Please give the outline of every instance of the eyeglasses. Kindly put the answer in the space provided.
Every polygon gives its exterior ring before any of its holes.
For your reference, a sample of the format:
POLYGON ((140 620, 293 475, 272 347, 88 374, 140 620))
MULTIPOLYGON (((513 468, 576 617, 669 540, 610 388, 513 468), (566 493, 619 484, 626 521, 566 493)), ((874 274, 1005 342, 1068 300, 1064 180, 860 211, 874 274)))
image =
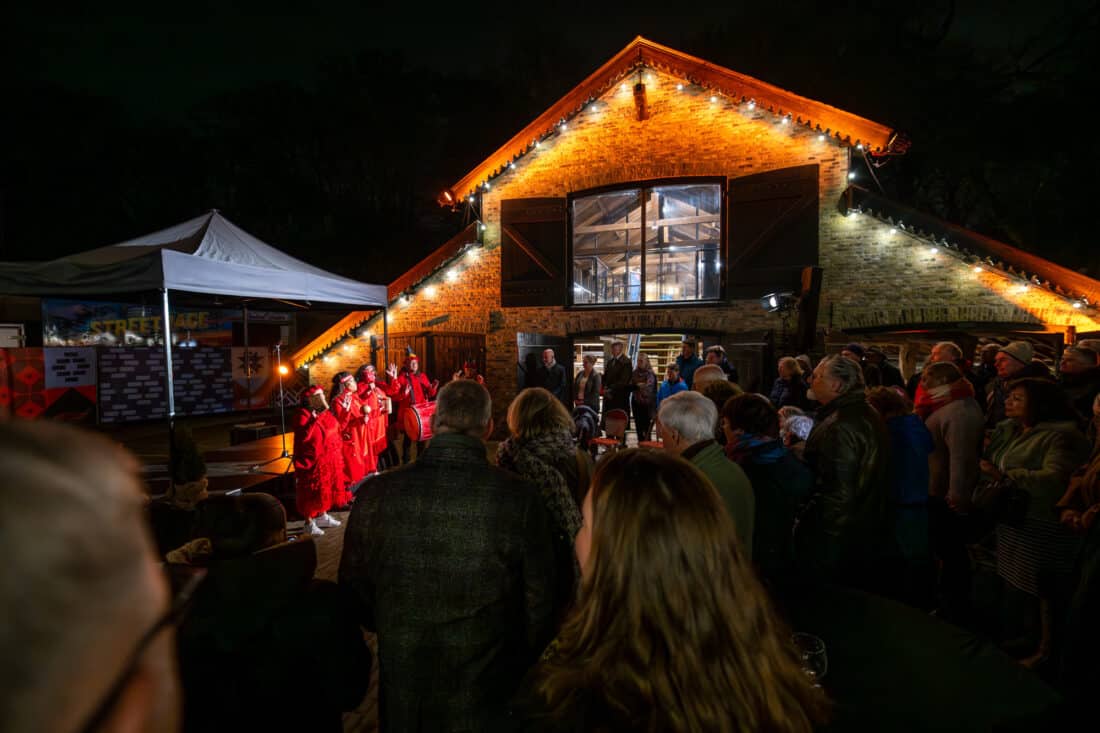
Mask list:
POLYGON ((152 641, 166 628, 177 625, 185 618, 196 590, 208 573, 205 569, 195 567, 178 589, 167 612, 160 618, 142 635, 131 653, 123 670, 81 730, 84 733, 90 733, 100 729, 116 705, 127 684, 136 671, 139 661, 152 641))

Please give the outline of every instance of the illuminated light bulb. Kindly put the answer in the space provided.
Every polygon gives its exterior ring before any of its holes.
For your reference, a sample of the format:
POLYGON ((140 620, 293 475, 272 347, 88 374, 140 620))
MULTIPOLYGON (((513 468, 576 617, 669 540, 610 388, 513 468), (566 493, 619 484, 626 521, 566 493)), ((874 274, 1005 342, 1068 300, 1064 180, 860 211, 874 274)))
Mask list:
POLYGON ((535 143, 535 147, 537 148, 541 147, 541 141, 536 141, 535 143))
POLYGON ((284 364, 279 364, 278 369, 278 373, 283 376, 288 375, 289 371, 288 367, 284 364))
POLYGON ((484 188, 487 192, 490 188, 490 184, 489 182, 485 182, 483 185, 484 188))
POLYGON ((561 130, 563 131, 567 130, 567 124, 568 123, 562 122, 560 126, 561 130))
POLYGON ((980 266, 976 266, 973 268, 973 272, 977 273, 981 273, 984 269, 980 266))
POLYGON ((825 135, 823 134, 819 134, 817 139, 818 139, 819 142, 825 140, 825 135))
POLYGON ((429 298, 434 298, 437 293, 437 288, 433 285, 428 285, 424 290, 425 295, 429 298))
POLYGON ((470 248, 467 253, 467 257, 472 260, 477 258, 478 254, 477 248, 470 248))
POLYGON ((486 229, 486 225, 483 223, 482 222, 479 226, 480 231, 485 231, 486 229))
POLYGON ((848 179, 851 180, 855 179, 856 175, 854 171, 848 173, 848 179))
POLYGON ((620 90, 625 92, 627 90, 627 86, 625 83, 621 83, 619 88, 620 90))
POLYGON ((933 246, 928 249, 931 254, 935 254, 939 252, 938 248, 933 246))
POLYGON ((897 228, 896 227, 892 227, 890 230, 890 234, 892 235, 896 234, 897 230, 897 228))
POLYGON ((713 94, 710 98, 710 102, 712 103, 716 103, 718 101, 718 97, 714 95, 713 94))
POLYGON ((751 110, 755 108, 756 104, 754 100, 750 100, 748 103, 748 108, 751 110))
POLYGON ((777 299, 774 295, 769 298, 769 304, 772 308, 776 308, 778 306, 778 302, 777 299))
POLYGON ((790 124, 791 119, 789 115, 782 117, 781 124, 786 125, 790 124))
POLYGON ((514 162, 511 162, 509 165, 509 169, 510 169, 514 170, 516 166, 514 162))
POLYGON ((469 202, 472 203, 475 201, 475 196, 471 194, 469 197, 469 202))
POLYGON ((448 282, 453 282, 457 281, 458 277, 458 273, 456 269, 450 269, 446 274, 446 278, 448 282))
POLYGON ((1073 308, 1078 309, 1082 308, 1083 304, 1079 301, 1075 301, 1073 304, 1073 308))
POLYGON ((394 319, 394 315, 392 313, 388 313, 386 319, 387 323, 393 323, 394 319))
POLYGON ((863 146, 862 143, 858 143, 856 146, 857 150, 863 150, 863 146))
POLYGON ((678 91, 682 91, 684 89, 684 85, 682 83, 678 83, 676 88, 677 88, 678 91))
POLYGON ((352 345, 350 344, 344 344, 343 349, 350 352, 352 349, 352 345))

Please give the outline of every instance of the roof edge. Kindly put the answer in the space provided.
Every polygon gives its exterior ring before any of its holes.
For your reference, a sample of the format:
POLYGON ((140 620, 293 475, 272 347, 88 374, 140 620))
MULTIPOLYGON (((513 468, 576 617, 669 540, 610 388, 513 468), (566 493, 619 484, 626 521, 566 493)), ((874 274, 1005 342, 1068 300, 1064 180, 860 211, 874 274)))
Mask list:
POLYGON ((763 108, 781 116, 789 116, 800 124, 828 134, 842 144, 853 146, 860 145, 873 155, 904 154, 911 144, 905 135, 891 128, 674 49, 638 36, 624 48, 449 188, 439 194, 437 201, 442 206, 453 206, 509 167, 517 158, 530 150, 536 142, 552 132, 557 124, 580 112, 590 100, 598 96, 623 76, 639 66, 645 66, 683 77, 690 82, 722 93, 739 101, 753 100, 763 108))

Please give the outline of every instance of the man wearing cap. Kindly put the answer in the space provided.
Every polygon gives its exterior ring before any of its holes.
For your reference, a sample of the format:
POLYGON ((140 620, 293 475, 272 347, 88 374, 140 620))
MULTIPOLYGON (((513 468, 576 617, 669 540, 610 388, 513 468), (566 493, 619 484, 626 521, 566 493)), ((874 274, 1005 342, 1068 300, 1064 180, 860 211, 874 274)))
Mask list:
MULTIPOLYGON (((399 373, 395 364, 390 364, 387 369, 389 380, 386 390, 387 395, 398 402, 397 426, 404 426, 406 414, 413 406, 427 402, 435 397, 439 387, 438 380, 429 381, 426 375, 419 371, 419 360, 417 354, 409 352, 406 356, 403 367, 399 373)), ((402 463, 408 463, 411 458, 411 450, 412 440, 404 433, 402 444, 402 463)), ((417 446, 417 456, 421 453, 424 447, 424 441, 418 441, 417 446)))
POLYGON ((1000 348, 997 353, 994 362, 997 375, 993 382, 993 386, 989 396, 985 427, 990 430, 1005 418, 1004 402, 1008 391, 1007 384, 1021 378, 1032 378, 1052 379, 1048 368, 1040 362, 1033 361, 1034 352, 1031 343, 1024 341, 1014 341, 1000 348))
POLYGON ((315 536, 324 535, 322 527, 335 527, 341 524, 329 515, 328 511, 332 506, 332 493, 343 481, 342 440, 338 423, 329 408, 321 385, 313 385, 303 393, 303 402, 294 417, 294 432, 293 455, 296 502, 297 511, 306 521, 303 533, 315 536))
POLYGON ((696 346, 696 342, 694 338, 686 335, 682 340, 682 350, 681 355, 676 358, 675 362, 679 370, 680 377, 684 382, 687 389, 691 389, 696 369, 704 364, 703 360, 695 354, 696 346))
POLYGON ((868 364, 876 366, 880 372, 882 386, 905 388, 905 381, 899 369, 890 363, 887 358, 885 353, 877 346, 870 346, 865 353, 865 358, 868 364))

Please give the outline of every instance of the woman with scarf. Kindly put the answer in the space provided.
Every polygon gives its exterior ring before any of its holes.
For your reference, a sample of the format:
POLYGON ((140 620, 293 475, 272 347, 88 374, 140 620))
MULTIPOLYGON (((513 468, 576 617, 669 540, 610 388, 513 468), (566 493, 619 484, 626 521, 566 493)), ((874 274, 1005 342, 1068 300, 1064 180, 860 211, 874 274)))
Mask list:
POLYGON ((776 578, 790 572, 793 566, 792 528, 798 508, 814 487, 814 477, 810 470, 785 447, 779 437, 779 413, 768 399, 759 394, 744 393, 727 400, 720 413, 719 424, 726 438, 726 453, 729 458, 740 465, 750 480, 755 498, 755 509, 753 543, 753 559, 764 578, 776 578))
POLYGON ((938 602, 942 616, 955 621, 966 621, 970 611, 970 561, 967 546, 972 531, 967 516, 979 474, 978 463, 984 437, 984 415, 974 393, 973 384, 956 364, 950 361, 931 363, 922 371, 917 392, 916 412, 923 418, 933 441, 933 451, 929 458, 929 538, 934 556, 939 560, 938 602))
POLYGON ((506 417, 510 436, 498 446, 497 462, 500 467, 523 476, 538 487, 554 523, 554 545, 558 584, 554 599, 556 617, 559 621, 572 606, 580 573, 573 546, 582 523, 580 508, 587 490, 592 469, 587 454, 575 448, 572 437, 573 420, 559 400, 544 388, 529 388, 523 390, 511 403, 506 417))
POLYGON ((657 381, 656 376, 651 366, 648 355, 644 353, 638 353, 636 365, 632 375, 633 390, 631 407, 634 415, 638 442, 650 441, 656 399, 657 381))

